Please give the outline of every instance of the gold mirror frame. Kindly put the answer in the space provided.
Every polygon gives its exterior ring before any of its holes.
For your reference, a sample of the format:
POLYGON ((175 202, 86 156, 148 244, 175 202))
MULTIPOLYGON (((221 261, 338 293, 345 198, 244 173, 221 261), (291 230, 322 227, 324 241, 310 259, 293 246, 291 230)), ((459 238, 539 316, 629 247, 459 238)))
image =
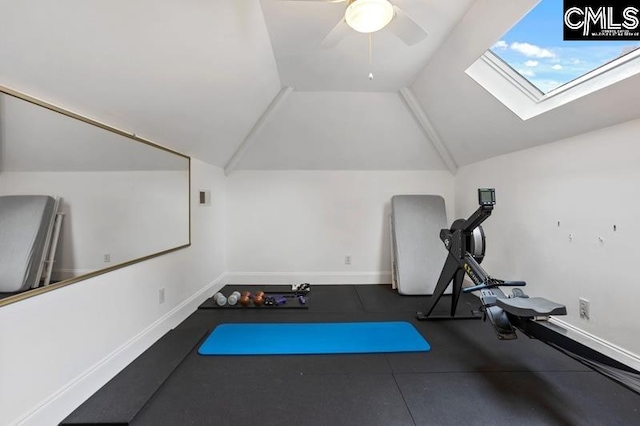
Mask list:
POLYGON ((44 287, 40 287, 22 292, 15 295, 0 299, 0 307, 5 306, 23 300, 82 281, 122 268, 191 246, 191 157, 138 136, 134 133, 130 133, 125 131, 60 107, 1 85, 0 86, 0 93, 5 94, 44 108, 62 115, 85 123, 130 139, 136 142, 145 144, 154 148, 162 150, 186 159, 188 163, 188 243, 179 246, 127 261, 75 277, 57 282, 44 287))

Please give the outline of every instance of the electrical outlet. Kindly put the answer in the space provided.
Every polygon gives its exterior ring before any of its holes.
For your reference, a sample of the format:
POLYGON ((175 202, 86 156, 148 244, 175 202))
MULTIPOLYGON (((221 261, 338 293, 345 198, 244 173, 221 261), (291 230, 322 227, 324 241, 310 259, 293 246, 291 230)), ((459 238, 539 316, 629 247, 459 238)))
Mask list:
POLYGON ((103 259, 105 263, 109 263, 110 261, 110 255, 111 254, 108 253, 104 254, 104 255, 103 259))
POLYGON ((350 255, 345 255, 344 260, 344 264, 347 265, 351 265, 352 261, 352 256, 350 255))
POLYGON ((165 290, 166 289, 162 288, 158 290, 158 298, 159 304, 163 304, 165 301, 165 290))
POLYGON ((580 318, 583 318, 589 320, 590 318, 590 303, 587 299, 581 298, 579 298, 579 310, 580 318))

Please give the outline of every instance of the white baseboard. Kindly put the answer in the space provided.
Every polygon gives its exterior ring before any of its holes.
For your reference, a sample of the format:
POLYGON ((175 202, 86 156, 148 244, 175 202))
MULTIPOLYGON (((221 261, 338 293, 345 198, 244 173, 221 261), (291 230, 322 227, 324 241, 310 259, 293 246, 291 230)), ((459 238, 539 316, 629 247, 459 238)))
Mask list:
POLYGON ((640 372, 640 356, 624 349, 612 343, 600 338, 556 317, 551 317, 548 322, 563 329, 563 334, 572 339, 615 360, 640 372))
POLYGON ((134 360, 167 332, 178 325, 196 310, 201 303, 218 291, 226 284, 226 274, 223 273, 217 278, 150 325, 135 336, 50 396, 24 415, 14 421, 10 425, 48 425, 57 424, 61 421, 118 373, 134 360))
POLYGON ((260 285, 275 284, 295 284, 303 282, 307 282, 313 285, 332 284, 391 284, 391 271, 382 271, 380 272, 227 272, 226 279, 227 284, 256 284, 260 285))

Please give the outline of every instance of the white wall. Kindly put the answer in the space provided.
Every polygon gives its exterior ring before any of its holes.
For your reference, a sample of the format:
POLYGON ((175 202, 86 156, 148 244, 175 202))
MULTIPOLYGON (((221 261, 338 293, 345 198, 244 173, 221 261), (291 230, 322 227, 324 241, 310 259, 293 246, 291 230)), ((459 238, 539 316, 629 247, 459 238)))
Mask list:
POLYGON ((228 268, 230 281, 241 283, 285 283, 303 281, 314 283, 390 283, 390 255, 388 218, 391 196, 398 194, 435 194, 444 196, 450 215, 454 206, 454 177, 447 171, 235 171, 228 178, 228 268), (352 264, 348 266, 344 264, 344 255, 352 255, 352 264))
POLYGON ((637 306, 640 294, 635 267, 638 263, 640 227, 638 216, 640 209, 640 145, 638 139, 640 119, 539 147, 491 159, 460 168, 455 179, 457 216, 466 217, 477 208, 476 188, 481 187, 496 187, 497 204, 494 213, 483 225, 487 234, 487 256, 483 264, 489 273, 499 278, 526 280, 528 293, 566 304, 569 316, 561 318, 574 326, 636 354, 640 354, 640 323, 637 316, 637 306), (579 319, 578 297, 583 297, 591 301, 591 320, 579 319))
POLYGON ((225 272, 225 183, 222 170, 192 159, 192 245, 187 248, 0 308, 0 424, 8 425, 21 420, 27 424, 50 425, 58 422, 169 329, 179 323, 221 284, 219 278, 225 272), (194 190, 212 189, 212 207, 198 207, 194 190), (166 288, 166 303, 158 304, 159 288, 166 288))
POLYGON ((64 279, 183 245, 189 242, 188 215, 188 171, 119 171, 115 172, 0 172, 0 195, 48 195, 62 197, 63 203, 61 211, 65 214, 54 269, 54 279, 64 279), (110 263, 105 263, 103 259, 104 254, 110 254, 110 263))

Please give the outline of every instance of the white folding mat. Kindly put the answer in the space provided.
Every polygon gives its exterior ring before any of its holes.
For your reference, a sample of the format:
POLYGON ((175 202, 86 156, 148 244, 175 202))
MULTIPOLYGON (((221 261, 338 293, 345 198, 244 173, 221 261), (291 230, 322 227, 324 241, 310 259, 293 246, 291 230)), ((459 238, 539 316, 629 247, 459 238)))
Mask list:
POLYGON ((441 229, 448 228, 446 216, 445 201, 441 196, 431 195, 397 195, 392 197, 391 204, 391 216, 392 272, 394 284, 397 288, 399 293, 405 295, 427 295, 432 294, 447 256, 447 251, 439 237, 441 229))

